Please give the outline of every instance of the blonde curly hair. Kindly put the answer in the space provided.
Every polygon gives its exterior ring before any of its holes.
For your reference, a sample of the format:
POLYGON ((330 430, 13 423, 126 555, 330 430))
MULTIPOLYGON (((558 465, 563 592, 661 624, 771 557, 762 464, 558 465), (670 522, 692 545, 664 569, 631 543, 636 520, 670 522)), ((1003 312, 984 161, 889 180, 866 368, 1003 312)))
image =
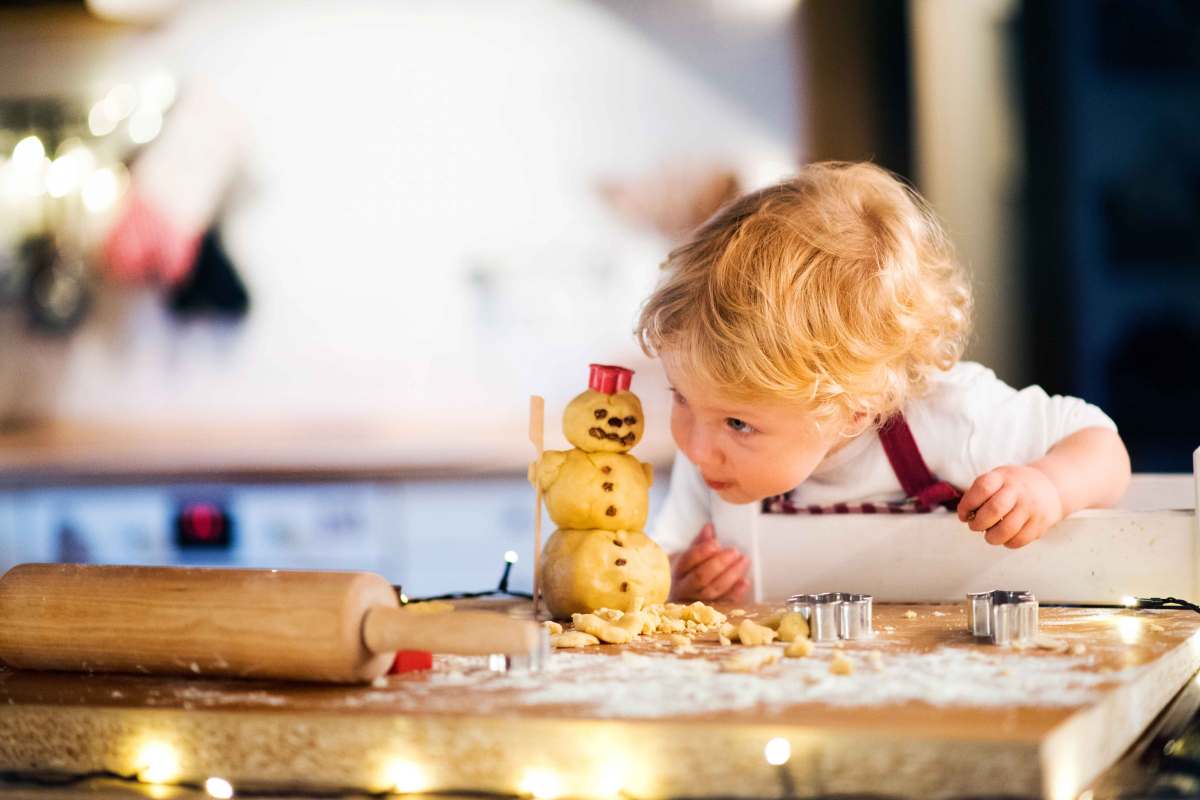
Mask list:
POLYGON ((635 334, 647 356, 669 353, 680 368, 728 397, 750 400, 769 398, 802 401, 821 419, 862 415, 880 423, 923 390, 931 371, 948 369, 960 359, 970 330, 972 301, 966 278, 939 223, 920 195, 887 171, 869 163, 824 162, 807 165, 794 178, 744 196, 723 207, 668 256, 663 280, 643 305, 635 334))

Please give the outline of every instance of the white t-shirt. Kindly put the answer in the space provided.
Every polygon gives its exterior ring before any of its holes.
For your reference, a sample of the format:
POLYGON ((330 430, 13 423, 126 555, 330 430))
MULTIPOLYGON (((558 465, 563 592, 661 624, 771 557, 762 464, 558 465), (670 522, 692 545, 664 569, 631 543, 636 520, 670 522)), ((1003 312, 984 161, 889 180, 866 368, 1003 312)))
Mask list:
MULTIPOLYGON (((1049 395, 1037 385, 1018 391, 997 378, 992 370, 972 362, 964 362, 931 377, 928 392, 905 405, 904 415, 926 464, 938 478, 964 490, 980 475, 999 466, 1029 463, 1043 456, 1056 443, 1081 429, 1095 427, 1117 430, 1114 423, 1100 408, 1073 397, 1049 395)), ((905 495, 890 465, 877 433, 871 430, 825 458, 792 495, 796 505, 899 501, 905 495)), ((685 549, 704 524, 714 519, 714 503, 729 506, 705 485, 698 469, 681 454, 676 455, 666 501, 651 527, 651 535, 669 554, 685 549)))

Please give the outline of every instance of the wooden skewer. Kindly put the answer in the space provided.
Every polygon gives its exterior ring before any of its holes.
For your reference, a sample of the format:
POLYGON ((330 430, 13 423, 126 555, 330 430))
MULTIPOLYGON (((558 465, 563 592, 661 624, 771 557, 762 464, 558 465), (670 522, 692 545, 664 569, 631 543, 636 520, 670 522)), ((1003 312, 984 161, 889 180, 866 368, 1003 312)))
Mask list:
MULTIPOLYGON (((536 620, 540 609, 540 566, 542 546, 542 490, 536 477, 537 471, 535 465, 535 494, 534 547, 532 591, 533 597, 533 612, 536 620)), ((538 463, 543 455, 544 443, 544 398, 534 394, 530 399, 529 439, 535 448, 538 463)))

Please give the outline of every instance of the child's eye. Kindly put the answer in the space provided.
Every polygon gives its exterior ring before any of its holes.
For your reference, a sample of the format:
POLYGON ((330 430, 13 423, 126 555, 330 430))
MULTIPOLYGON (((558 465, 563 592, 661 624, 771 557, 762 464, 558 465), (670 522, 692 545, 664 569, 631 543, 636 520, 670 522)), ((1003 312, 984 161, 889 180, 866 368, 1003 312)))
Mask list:
POLYGON ((744 421, 739 419, 730 417, 731 418, 726 418, 726 425, 732 430, 740 434, 748 434, 756 431, 754 428, 744 421))

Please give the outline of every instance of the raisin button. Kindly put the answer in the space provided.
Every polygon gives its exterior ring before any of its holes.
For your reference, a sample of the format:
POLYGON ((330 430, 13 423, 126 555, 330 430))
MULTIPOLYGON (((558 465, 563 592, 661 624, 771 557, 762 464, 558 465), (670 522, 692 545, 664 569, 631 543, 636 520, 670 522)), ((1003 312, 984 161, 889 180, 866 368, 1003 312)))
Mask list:
POLYGON ((606 515, 611 517, 617 515, 617 508, 611 504, 606 510, 606 515))

